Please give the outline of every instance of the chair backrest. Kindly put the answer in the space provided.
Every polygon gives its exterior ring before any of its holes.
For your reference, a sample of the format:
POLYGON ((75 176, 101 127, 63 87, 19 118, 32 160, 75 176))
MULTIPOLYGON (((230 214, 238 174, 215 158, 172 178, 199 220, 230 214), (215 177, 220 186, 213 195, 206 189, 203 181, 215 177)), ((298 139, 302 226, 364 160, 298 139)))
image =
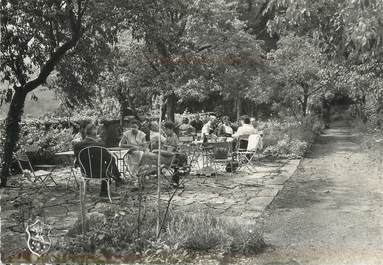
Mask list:
POLYGON ((247 150, 249 135, 242 135, 238 137, 237 146, 237 150, 247 150))
POLYGON ((81 169, 83 176, 87 178, 107 178, 111 177, 112 173, 112 167, 111 167, 113 159, 112 155, 105 147, 95 146, 89 146, 91 147, 86 147, 81 150, 78 155, 78 159, 81 169))
POLYGON ((22 151, 20 151, 14 155, 20 168, 23 173, 26 170, 28 170, 34 173, 34 171, 29 159, 26 153, 22 151))
POLYGON ((252 151, 256 152, 258 150, 256 149, 261 149, 261 145, 260 147, 261 141, 261 136, 258 134, 254 134, 250 135, 248 140, 247 151, 252 151))
POLYGON ((213 158, 216 159, 227 159, 231 155, 232 149, 232 144, 228 142, 217 142, 212 145, 213 151, 213 158))

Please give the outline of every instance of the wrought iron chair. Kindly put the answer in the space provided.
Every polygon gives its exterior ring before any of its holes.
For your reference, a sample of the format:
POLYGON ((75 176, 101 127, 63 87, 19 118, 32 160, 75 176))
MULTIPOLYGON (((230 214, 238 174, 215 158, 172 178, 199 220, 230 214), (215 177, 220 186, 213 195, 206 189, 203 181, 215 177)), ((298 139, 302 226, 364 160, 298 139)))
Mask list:
POLYGON ((105 148, 100 146, 89 146, 91 147, 86 147, 81 150, 78 155, 78 161, 80 165, 81 171, 81 175, 80 177, 83 183, 83 194, 84 200, 86 193, 86 183, 92 180, 104 181, 106 182, 109 201, 112 202, 110 191, 110 180, 113 175, 112 168, 113 155, 105 148))

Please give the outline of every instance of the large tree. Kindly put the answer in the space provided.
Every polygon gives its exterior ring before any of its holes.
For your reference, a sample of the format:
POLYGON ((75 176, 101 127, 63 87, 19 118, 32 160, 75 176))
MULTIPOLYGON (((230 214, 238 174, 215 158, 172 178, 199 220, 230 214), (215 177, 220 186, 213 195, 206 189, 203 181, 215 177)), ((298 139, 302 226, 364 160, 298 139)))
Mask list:
POLYGON ((112 1, 80 0, 33 0, 29 1, 5 0, 0 3, 1 24, 0 67, 2 79, 8 82, 12 88, 8 94, 13 93, 10 97, 10 105, 5 124, 5 135, 3 152, 3 163, 1 175, 1 187, 5 187, 9 173, 9 167, 16 144, 19 138, 21 117, 24 109, 24 104, 26 96, 38 87, 46 82, 48 77, 64 57, 69 54, 74 54, 79 43, 83 40, 87 43, 87 49, 97 46, 98 40, 113 36, 114 28, 104 24, 106 20, 110 21, 115 15, 112 1))
POLYGON ((274 70, 274 79, 281 84, 277 89, 279 89, 279 93, 283 98, 283 102, 292 109, 295 106, 299 106, 301 115, 306 116, 310 100, 315 96, 323 92, 327 82, 324 78, 325 69, 324 58, 319 49, 314 44, 310 43, 310 39, 291 35, 287 35, 280 39, 277 50, 268 53, 268 58, 274 70))

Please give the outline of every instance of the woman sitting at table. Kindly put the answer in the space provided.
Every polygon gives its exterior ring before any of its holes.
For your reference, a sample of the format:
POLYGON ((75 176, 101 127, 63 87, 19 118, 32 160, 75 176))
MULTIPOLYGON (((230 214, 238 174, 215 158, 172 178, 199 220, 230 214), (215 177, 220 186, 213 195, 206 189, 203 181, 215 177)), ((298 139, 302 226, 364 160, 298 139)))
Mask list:
POLYGON ((223 137, 232 137, 233 133, 234 133, 228 116, 224 116, 220 125, 219 124, 218 132, 218 136, 223 137))
POLYGON ((194 134, 195 134, 195 128, 191 125, 189 124, 189 120, 188 118, 184 118, 182 123, 179 127, 179 136, 190 136, 194 134))
MULTIPOLYGON (((179 179, 180 175, 178 169, 185 166, 187 162, 187 157, 185 154, 179 153, 177 151, 179 140, 177 135, 174 130, 175 126, 173 122, 169 121, 167 121, 164 125, 166 137, 165 141, 161 141, 161 151, 164 155, 169 154, 174 154, 175 156, 173 163, 174 169, 175 170, 172 179, 174 186, 178 186, 179 184, 179 179)), ((158 137, 157 140, 152 146, 153 149, 158 149, 158 137)))
POLYGON ((136 120, 132 120, 129 125, 129 129, 124 133, 119 143, 119 147, 129 148, 133 151, 139 151, 137 150, 143 151, 147 151, 148 149, 148 145, 146 141, 146 137, 145 133, 139 130, 138 122, 136 120))
POLYGON ((215 138, 217 137, 215 133, 218 126, 218 121, 216 117, 214 116, 210 116, 208 121, 203 127, 201 131, 201 136, 203 140, 203 142, 207 142, 208 140, 208 138, 215 138))

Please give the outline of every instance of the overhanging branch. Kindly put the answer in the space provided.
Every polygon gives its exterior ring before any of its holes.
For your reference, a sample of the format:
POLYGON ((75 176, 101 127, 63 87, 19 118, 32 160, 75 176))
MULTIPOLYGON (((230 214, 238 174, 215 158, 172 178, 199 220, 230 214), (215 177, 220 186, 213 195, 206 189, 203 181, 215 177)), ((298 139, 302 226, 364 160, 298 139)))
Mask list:
POLYGON ((68 0, 67 2, 72 8, 68 7, 68 15, 71 31, 71 39, 68 40, 51 54, 50 58, 46 62, 41 68, 40 73, 37 78, 25 84, 25 92, 27 93, 33 90, 40 85, 46 82, 46 80, 64 54, 74 47, 75 47, 77 43, 80 38, 81 26, 81 21, 79 17, 76 20, 73 10, 72 0, 68 0))

